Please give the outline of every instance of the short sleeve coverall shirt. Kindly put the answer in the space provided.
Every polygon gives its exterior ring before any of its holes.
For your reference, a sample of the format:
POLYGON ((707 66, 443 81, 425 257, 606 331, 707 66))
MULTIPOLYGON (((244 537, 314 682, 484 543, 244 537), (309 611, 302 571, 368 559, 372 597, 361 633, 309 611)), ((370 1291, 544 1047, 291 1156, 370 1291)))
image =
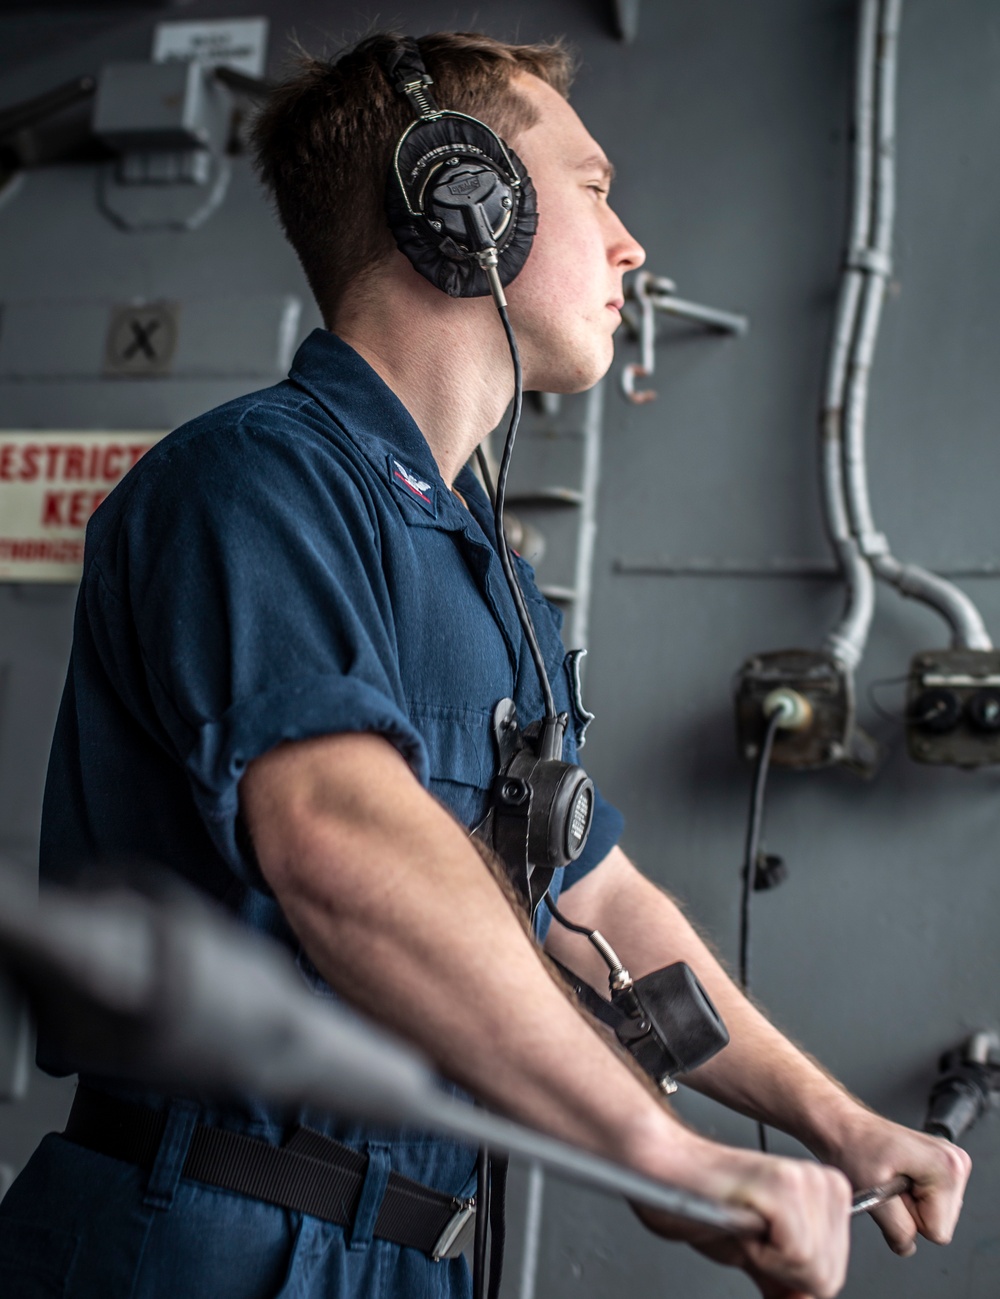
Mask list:
MULTIPOLYGON (((469 829, 483 818, 496 763, 489 719, 499 698, 513 697, 523 723, 543 715, 541 692, 494 545, 490 504, 468 468, 455 481, 468 509, 446 487, 424 437, 399 400, 358 354, 331 333, 317 329, 298 350, 288 381, 217 408, 177 430, 144 457, 91 521, 69 673, 52 751, 43 818, 42 874, 59 879, 67 866, 110 856, 138 856, 164 863, 215 897, 244 922, 288 944, 316 995, 333 995, 299 947, 261 876, 238 818, 238 784, 248 762, 282 742, 341 732, 378 732, 396 746, 420 781, 469 829)), ((465 1294, 469 1278, 463 1260, 439 1263, 386 1241, 359 1240, 346 1229, 189 1182, 177 1187, 169 1211, 147 1203, 140 1171, 49 1136, 6 1198, 0 1216, 0 1282, 4 1275, 4 1232, 17 1235, 22 1258, 36 1240, 40 1257, 72 1258, 67 1296, 178 1294, 408 1296, 465 1294)), ((469 1193, 474 1152, 423 1133, 378 1129, 310 1112, 294 1118, 380 1157, 403 1174, 457 1195, 469 1193)), ((554 608, 538 593, 530 567, 516 561, 560 710, 581 725, 554 608)), ((290 1119, 250 1096, 223 1109, 204 1105, 197 1118, 281 1142, 290 1119)), ((592 832, 582 858, 553 882, 555 893, 597 865, 617 842, 622 818, 598 793, 592 832)), ((177 1103, 105 1078, 87 1083, 158 1108, 177 1103)), ((74 1070, 42 1044, 39 1061, 54 1073, 74 1070)), ((575 761, 577 737, 571 725, 563 756, 575 761)))

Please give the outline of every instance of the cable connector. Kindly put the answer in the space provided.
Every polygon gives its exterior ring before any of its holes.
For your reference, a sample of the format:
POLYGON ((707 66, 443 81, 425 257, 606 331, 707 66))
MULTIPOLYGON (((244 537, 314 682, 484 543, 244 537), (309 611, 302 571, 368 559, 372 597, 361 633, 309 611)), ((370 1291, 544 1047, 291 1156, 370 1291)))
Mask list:
POLYGON ((507 302, 498 271, 498 250, 494 245, 473 254, 476 260, 486 275, 492 296, 498 309, 507 307, 507 302))
POLYGON ((987 1029, 974 1034, 959 1048, 945 1054, 940 1061, 938 1079, 931 1090, 923 1130, 956 1143, 1000 1098, 1000 1067, 993 1058, 998 1043, 997 1034, 987 1029))
POLYGON ((777 726, 779 730, 803 731, 811 725, 813 718, 813 708, 809 700, 802 694, 788 687, 780 687, 771 691, 762 702, 762 712, 767 719, 778 716, 777 726))
POLYGON ((755 654, 744 662, 737 675, 735 692, 737 740, 741 754, 751 761, 758 757, 773 714, 778 727, 773 750, 773 765, 798 770, 816 770, 842 762, 869 775, 875 762, 862 762, 855 754, 857 740, 862 735, 855 723, 853 675, 828 651, 789 649, 755 654))

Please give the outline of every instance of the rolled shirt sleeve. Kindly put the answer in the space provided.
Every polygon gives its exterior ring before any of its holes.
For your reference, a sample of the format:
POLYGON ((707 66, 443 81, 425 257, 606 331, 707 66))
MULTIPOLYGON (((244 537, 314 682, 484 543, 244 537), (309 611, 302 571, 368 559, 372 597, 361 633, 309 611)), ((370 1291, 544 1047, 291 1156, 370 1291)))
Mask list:
POLYGON ((398 672, 394 620, 374 518, 367 505, 365 484, 347 457, 330 470, 338 452, 322 436, 289 438, 254 423, 252 408, 233 428, 214 429, 207 447, 196 426, 175 436, 176 442, 138 481, 116 526, 99 542, 84 598, 100 607, 91 623, 109 675, 122 684, 142 725, 183 766, 199 813, 218 851, 239 877, 259 885, 259 874, 238 831, 238 783, 250 761, 283 742, 342 732, 376 732, 394 744, 424 785, 429 780, 425 741, 409 718, 398 672), (198 471, 193 481, 186 468, 194 460, 198 471))

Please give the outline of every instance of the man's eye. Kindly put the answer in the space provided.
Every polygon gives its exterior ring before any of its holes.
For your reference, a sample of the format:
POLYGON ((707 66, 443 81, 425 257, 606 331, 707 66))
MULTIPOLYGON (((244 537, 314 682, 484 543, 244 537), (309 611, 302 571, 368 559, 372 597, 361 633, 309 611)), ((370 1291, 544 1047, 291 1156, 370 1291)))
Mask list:
POLYGON ((604 198, 608 197, 609 190, 607 186, 597 183, 592 183, 587 187, 592 191, 604 198))

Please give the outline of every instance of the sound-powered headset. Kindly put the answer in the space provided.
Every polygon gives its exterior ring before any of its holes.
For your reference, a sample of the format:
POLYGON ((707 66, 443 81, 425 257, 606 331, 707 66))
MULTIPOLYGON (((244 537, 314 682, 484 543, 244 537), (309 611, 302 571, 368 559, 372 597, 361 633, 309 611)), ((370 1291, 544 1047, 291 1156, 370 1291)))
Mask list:
POLYGON ((532 918, 557 869, 577 859, 585 845, 594 813, 594 787, 581 767, 561 761, 567 714, 557 714, 545 664, 504 533, 503 510, 508 470, 521 409, 523 390, 520 360, 503 290, 524 267, 537 225, 536 193, 518 155, 493 130, 472 116, 438 108, 430 88, 433 83, 413 38, 401 38, 380 61, 390 85, 417 114, 396 143, 386 189, 386 212, 397 245, 419 273, 452 297, 493 297, 506 332, 515 372, 515 397, 495 488, 492 492, 497 550, 537 673, 545 705, 543 720, 521 729, 512 699, 500 700, 493 712, 493 730, 499 766, 487 819, 477 830, 502 859, 532 918))

